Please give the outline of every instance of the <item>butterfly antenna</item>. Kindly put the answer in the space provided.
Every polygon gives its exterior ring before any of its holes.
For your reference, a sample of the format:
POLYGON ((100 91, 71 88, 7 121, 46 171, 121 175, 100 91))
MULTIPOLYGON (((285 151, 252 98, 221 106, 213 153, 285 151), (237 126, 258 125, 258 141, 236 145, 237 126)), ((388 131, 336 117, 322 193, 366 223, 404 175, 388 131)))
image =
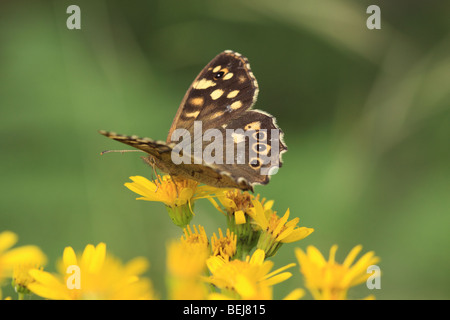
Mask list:
POLYGON ((122 153, 122 154, 128 152, 142 152, 146 153, 144 151, 140 150, 105 150, 107 151, 103 151, 99 154, 102 155, 103 155, 107 153, 115 152, 122 153))

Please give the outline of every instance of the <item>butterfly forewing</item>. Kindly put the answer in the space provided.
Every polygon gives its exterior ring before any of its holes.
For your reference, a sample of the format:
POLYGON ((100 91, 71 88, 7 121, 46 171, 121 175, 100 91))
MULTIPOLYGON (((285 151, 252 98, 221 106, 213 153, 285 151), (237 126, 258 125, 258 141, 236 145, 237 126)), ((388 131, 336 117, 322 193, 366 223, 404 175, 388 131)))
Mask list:
POLYGON ((186 129, 193 135, 194 126, 194 121, 201 121, 203 130, 211 128, 217 128, 233 119, 237 118, 250 108, 251 108, 256 101, 258 92, 258 84, 251 70, 247 59, 240 54, 232 51, 225 51, 215 57, 200 73, 196 78, 186 93, 181 103, 168 134, 167 142, 171 141, 172 134, 175 129, 186 129))

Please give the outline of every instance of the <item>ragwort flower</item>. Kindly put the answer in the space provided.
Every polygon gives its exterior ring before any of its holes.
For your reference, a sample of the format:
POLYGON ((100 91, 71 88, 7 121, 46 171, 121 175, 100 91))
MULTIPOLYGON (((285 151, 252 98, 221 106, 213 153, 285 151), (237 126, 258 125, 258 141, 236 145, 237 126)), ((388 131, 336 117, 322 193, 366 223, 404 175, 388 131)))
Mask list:
MULTIPOLYGON (((264 300, 273 299, 273 286, 286 280, 293 275, 289 272, 283 272, 283 271, 296 265, 294 262, 272 272, 270 272, 273 266, 273 262, 265 259, 265 255, 263 250, 257 249, 252 256, 247 256, 244 262, 236 259, 228 261, 219 256, 213 256, 207 260, 207 265, 212 275, 204 280, 210 283, 221 289, 221 293, 212 294, 209 298, 216 299, 241 299, 245 300, 249 299, 264 300)), ((302 294, 302 290, 296 290, 288 296, 290 299, 299 298, 302 294)))
POLYGON ((66 247, 63 254, 62 263, 60 267, 60 274, 54 275, 48 272, 37 269, 30 270, 29 273, 36 280, 27 286, 32 292, 47 299, 66 300, 131 300, 154 299, 155 297, 150 281, 148 279, 140 277, 148 268, 148 261, 144 258, 138 257, 125 264, 120 261, 106 252, 106 246, 103 242, 94 247, 92 244, 87 245, 81 255, 76 255, 74 251, 71 247, 66 247))
POLYGON ((156 201, 164 203, 171 219, 176 225, 184 228, 191 220, 193 216, 193 211, 194 203, 197 199, 209 197, 213 194, 223 192, 217 188, 206 186, 199 186, 199 183, 193 180, 173 178, 168 175, 162 177, 158 175, 158 177, 155 181, 151 181, 141 176, 133 176, 129 178, 134 181, 124 185, 132 191, 142 196, 136 200, 156 201))
POLYGON ((284 243, 289 243, 301 240, 311 234, 315 230, 312 228, 302 227, 298 227, 299 218, 297 217, 289 221, 288 221, 290 213, 289 208, 281 219, 272 209, 273 202, 267 203, 263 205, 260 201, 252 200, 253 206, 249 211, 249 215, 253 218, 253 223, 259 227, 261 231, 256 247, 265 251, 267 257, 273 256, 281 246, 284 243))
POLYGON ((169 244, 167 248, 167 283, 169 300, 201 300, 207 298, 208 289, 204 282, 200 279, 206 269, 206 260, 210 254, 210 248, 202 241, 186 241, 186 239, 181 241, 174 241, 169 244))
POLYGON ((313 246, 308 246, 306 252, 298 248, 294 250, 300 266, 300 270, 304 277, 306 286, 316 300, 343 300, 347 299, 347 292, 349 288, 365 282, 371 274, 366 273, 368 267, 377 263, 380 259, 375 256, 373 251, 366 253, 357 261, 353 263, 356 257, 362 249, 361 245, 355 246, 350 252, 342 264, 335 262, 335 256, 337 249, 337 245, 333 245, 330 250, 328 262, 323 256, 318 249, 313 246))
POLYGON ((219 227, 219 237, 214 232, 211 239, 212 253, 213 256, 220 256, 226 260, 230 260, 236 254, 237 246, 237 236, 227 228, 226 235, 225 237, 219 227))
POLYGON ((41 266, 45 264, 47 259, 44 253, 36 246, 32 245, 28 245, 15 248, 11 248, 18 242, 18 238, 16 234, 10 231, 5 231, 0 233, 0 285, 4 279, 12 277, 14 268, 20 268, 23 266, 27 266, 31 265, 36 266, 41 266))

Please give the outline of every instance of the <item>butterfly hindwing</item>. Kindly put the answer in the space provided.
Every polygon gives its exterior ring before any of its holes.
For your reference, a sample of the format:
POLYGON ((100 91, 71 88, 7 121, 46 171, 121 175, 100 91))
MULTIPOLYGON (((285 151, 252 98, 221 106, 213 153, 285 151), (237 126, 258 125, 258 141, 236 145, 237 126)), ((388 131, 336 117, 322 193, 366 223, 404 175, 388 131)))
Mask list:
POLYGON ((282 166, 281 155, 288 150, 283 140, 283 133, 276 124, 273 116, 259 110, 248 110, 240 117, 221 127, 220 134, 216 137, 221 140, 218 148, 214 151, 214 145, 215 141, 208 140, 203 142, 203 161, 219 172, 228 172, 232 178, 236 181, 250 185, 259 184, 263 185, 268 183, 270 179, 270 175, 275 173, 282 166), (215 153, 222 151, 221 157, 215 157, 215 153))

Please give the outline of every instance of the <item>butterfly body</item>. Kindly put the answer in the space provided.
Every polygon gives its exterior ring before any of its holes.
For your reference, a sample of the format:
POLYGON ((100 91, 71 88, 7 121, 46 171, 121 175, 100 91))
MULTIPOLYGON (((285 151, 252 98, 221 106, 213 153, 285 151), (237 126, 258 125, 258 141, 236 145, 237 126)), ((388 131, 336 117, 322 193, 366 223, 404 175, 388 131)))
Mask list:
POLYGON ((247 59, 238 53, 227 50, 215 57, 200 73, 195 79, 186 93, 175 116, 167 138, 165 142, 134 136, 119 135, 113 132, 99 131, 103 135, 134 147, 147 153, 146 162, 175 177, 191 179, 211 186, 237 188, 244 190, 253 190, 254 184, 268 184, 272 169, 282 167, 281 156, 288 149, 283 141, 283 133, 276 125, 275 118, 265 112, 251 109, 256 101, 259 89, 256 79, 251 70, 247 59), (174 156, 181 155, 177 161, 174 156))

